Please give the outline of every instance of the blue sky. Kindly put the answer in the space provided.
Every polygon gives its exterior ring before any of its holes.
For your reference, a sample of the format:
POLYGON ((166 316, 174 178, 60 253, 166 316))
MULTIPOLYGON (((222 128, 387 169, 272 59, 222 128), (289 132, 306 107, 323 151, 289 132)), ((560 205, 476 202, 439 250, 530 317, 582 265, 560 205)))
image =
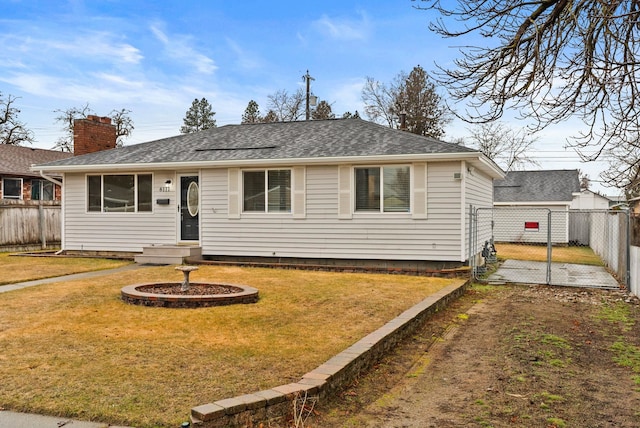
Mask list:
MULTIPOLYGON (((448 40, 443 40, 428 31, 429 12, 416 10, 410 0, 372 1, 327 0, 315 2, 271 1, 144 1, 128 0, 58 1, 0 0, 0 93, 20 97, 16 105, 21 111, 19 118, 36 134, 34 147, 51 148, 61 134, 60 125, 54 123, 55 110, 81 106, 88 102, 97 115, 105 115, 114 109, 129 108, 136 128, 127 145, 178 135, 184 115, 194 98, 207 98, 213 107, 218 126, 239 123, 249 100, 256 100, 264 114, 268 95, 284 89, 291 93, 304 85, 302 77, 308 69, 313 78, 312 92, 322 100, 327 100, 338 117, 345 111, 364 111, 360 96, 365 77, 370 76, 387 84, 401 71, 409 72, 418 63, 428 71, 435 69, 434 62, 447 65, 457 53, 448 40)), ((582 164, 575 153, 563 149, 566 137, 574 130, 576 124, 563 124, 542 133, 534 156, 545 169, 582 169, 596 180, 602 164, 582 164)), ((467 125, 455 120, 446 130, 445 140, 467 136, 467 125)), ((512 128, 523 125, 512 121, 512 128)))

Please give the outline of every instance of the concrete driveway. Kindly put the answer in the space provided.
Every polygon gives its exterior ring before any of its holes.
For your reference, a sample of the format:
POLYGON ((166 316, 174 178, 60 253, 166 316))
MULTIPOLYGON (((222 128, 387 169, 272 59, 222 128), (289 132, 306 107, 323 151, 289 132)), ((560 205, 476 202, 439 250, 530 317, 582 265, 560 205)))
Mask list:
MULTIPOLYGON (((551 263, 551 278, 550 285, 596 288, 607 289, 620 289, 621 287, 617 280, 601 266, 597 266, 562 263, 551 263)), ((542 262, 511 260, 507 260, 499 266, 496 272, 489 276, 488 282, 493 284, 516 283, 539 284, 547 284, 547 262, 542 262)))

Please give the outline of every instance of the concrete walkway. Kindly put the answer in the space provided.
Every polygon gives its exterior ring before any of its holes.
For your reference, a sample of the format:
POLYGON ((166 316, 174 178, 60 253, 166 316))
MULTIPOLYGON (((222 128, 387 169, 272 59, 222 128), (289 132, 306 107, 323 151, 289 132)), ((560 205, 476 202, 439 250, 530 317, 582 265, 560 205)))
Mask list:
MULTIPOLYGON (((620 290, 620 285, 614 277, 607 272, 605 268, 601 266, 597 266, 562 263, 551 263, 551 278, 550 285, 608 289, 620 290)), ((547 284, 547 262, 542 262, 511 260, 507 260, 499 266, 496 272, 489 276, 488 282, 494 284, 515 283, 538 284, 547 284)))
POLYGON ((97 277, 115 273, 132 271, 146 266, 136 264, 132 264, 117 268, 94 271, 72 274, 49 278, 4 285, 0 285, 0 293, 17 290, 28 287, 58 282, 97 277))
MULTIPOLYGON (((0 428, 98 428, 128 428, 126 427, 117 427, 109 424, 74 420, 64 417, 47 416, 0 410, 0 428)), ((144 266, 133 264, 117 268, 73 274, 39 280, 28 281, 19 283, 4 285, 0 286, 0 293, 12 291, 34 286, 58 282, 97 277, 111 274, 131 271, 144 267, 144 266)))
POLYGON ((10 411, 0 411, 0 428, 88 428, 128 428, 126 427, 118 427, 102 423, 78 421, 63 417, 44 416, 40 415, 19 413, 10 411))

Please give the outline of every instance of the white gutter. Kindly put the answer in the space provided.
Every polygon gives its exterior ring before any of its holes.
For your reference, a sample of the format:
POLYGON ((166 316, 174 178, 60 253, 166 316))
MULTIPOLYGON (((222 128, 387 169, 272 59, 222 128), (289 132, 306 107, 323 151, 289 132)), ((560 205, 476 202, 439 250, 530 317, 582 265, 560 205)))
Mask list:
POLYGON ((61 187, 62 187, 62 183, 61 181, 54 178, 45 174, 46 173, 42 170, 39 170, 39 172, 40 176, 53 183, 61 187))
POLYGON ((471 153, 413 154, 360 156, 338 157, 266 159, 253 159, 209 161, 164 162, 144 163, 109 164, 83 165, 35 166, 31 169, 37 168, 41 170, 45 169, 50 172, 75 172, 108 171, 172 170, 189 168, 196 169, 200 168, 223 167, 277 166, 325 164, 331 164, 348 163, 352 164, 385 163, 416 161, 474 161, 478 163, 477 167, 492 176, 499 178, 504 177, 504 172, 492 162, 486 160, 484 156, 476 151, 471 153))

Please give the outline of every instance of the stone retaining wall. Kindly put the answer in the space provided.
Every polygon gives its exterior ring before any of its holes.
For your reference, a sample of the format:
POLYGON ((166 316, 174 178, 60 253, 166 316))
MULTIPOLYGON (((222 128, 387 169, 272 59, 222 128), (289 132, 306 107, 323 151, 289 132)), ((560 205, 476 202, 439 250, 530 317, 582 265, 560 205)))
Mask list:
POLYGON ((383 326, 305 375, 297 382, 279 386, 270 389, 226 399, 198 406, 191 409, 192 422, 196 427, 213 428, 240 426, 256 426, 260 422, 285 419, 292 414, 293 400, 306 397, 313 397, 321 400, 346 387, 362 373, 368 370, 401 341, 415 332, 432 314, 437 312, 462 295, 469 283, 447 287, 428 297, 383 326))

